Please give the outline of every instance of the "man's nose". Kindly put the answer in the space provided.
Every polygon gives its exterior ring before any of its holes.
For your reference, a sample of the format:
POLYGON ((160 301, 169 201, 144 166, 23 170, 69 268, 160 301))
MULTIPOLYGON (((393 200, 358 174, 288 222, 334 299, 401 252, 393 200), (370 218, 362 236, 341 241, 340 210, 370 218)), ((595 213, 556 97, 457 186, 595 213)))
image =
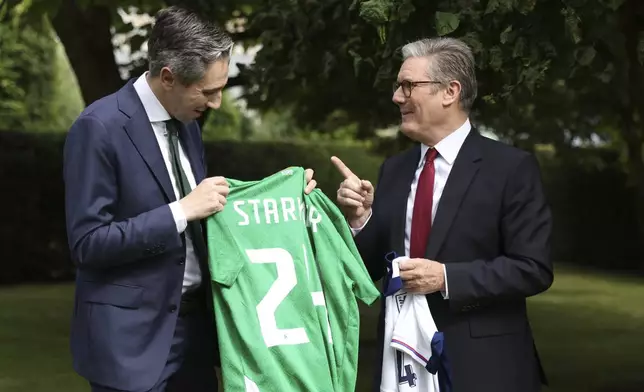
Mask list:
POLYGON ((405 102, 405 98, 403 94, 400 93, 400 88, 396 90, 395 90, 392 96, 392 102, 398 105, 400 105, 404 103, 405 102))
POLYGON ((222 91, 219 91, 215 93, 208 96, 208 99, 207 106, 212 109, 218 109, 221 105, 223 93, 222 91))

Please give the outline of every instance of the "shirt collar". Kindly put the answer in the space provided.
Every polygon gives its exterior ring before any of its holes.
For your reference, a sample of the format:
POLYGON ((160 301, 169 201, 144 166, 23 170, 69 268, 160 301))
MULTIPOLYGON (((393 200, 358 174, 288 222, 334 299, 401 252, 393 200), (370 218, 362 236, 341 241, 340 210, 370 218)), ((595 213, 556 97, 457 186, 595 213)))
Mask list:
MULTIPOLYGON (((434 146, 434 147, 442 158, 450 165, 452 165, 456 158, 463 144, 471 129, 471 124, 468 118, 465 123, 434 146)), ((418 166, 423 165, 425 156, 430 147, 421 143, 421 159, 418 166)))
POLYGON ((134 83, 134 87, 141 101, 151 123, 158 122, 162 122, 171 119, 171 117, 167 111, 160 102, 150 87, 146 77, 148 73, 144 72, 134 83))

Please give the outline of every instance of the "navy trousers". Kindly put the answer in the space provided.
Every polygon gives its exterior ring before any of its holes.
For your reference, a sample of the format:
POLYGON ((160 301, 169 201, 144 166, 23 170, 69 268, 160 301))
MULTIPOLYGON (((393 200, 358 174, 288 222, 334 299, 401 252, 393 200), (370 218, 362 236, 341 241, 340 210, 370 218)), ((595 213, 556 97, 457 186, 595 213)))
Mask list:
MULTIPOLYGON (((213 340, 213 331, 206 330, 212 325, 207 322, 208 313, 205 304, 197 309, 180 315, 178 319, 169 356, 162 374, 155 386, 147 392, 217 392, 218 387, 217 376, 215 371, 216 353, 207 349, 215 344, 207 344, 213 340)), ((92 392, 130 392, 128 391, 121 391, 90 383, 92 392)))

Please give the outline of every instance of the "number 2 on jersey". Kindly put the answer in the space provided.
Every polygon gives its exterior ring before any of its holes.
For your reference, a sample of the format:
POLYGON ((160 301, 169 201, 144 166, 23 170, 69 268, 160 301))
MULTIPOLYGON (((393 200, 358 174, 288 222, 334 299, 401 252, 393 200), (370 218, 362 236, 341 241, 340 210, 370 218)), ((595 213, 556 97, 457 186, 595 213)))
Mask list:
MULTIPOLYGON (((276 263, 277 277, 265 295, 256 307, 260 327, 265 344, 269 347, 280 345, 292 345, 309 343, 309 338, 304 328, 296 328, 284 329, 278 328, 275 316, 275 311, 297 284, 297 279, 294 261, 292 255, 286 250, 282 248, 266 248, 262 249, 251 249, 245 250, 252 264, 276 263)), ((313 304, 317 306, 324 306, 326 315, 326 308, 322 292, 313 292, 312 296, 313 304)), ((328 328, 329 340, 331 342, 330 328, 328 328)))

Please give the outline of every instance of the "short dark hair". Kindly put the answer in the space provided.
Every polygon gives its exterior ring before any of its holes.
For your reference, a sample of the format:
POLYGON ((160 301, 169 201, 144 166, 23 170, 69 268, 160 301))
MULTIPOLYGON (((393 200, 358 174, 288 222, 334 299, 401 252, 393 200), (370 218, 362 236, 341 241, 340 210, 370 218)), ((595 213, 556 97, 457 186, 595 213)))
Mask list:
POLYGON ((229 57, 233 44, 231 37, 222 29, 213 23, 202 18, 197 14, 189 10, 174 6, 160 10, 156 15, 156 20, 150 34, 148 42, 148 51, 149 73, 153 76, 158 76, 163 67, 169 67, 183 85, 189 85, 202 79, 209 65, 220 59, 229 57))

